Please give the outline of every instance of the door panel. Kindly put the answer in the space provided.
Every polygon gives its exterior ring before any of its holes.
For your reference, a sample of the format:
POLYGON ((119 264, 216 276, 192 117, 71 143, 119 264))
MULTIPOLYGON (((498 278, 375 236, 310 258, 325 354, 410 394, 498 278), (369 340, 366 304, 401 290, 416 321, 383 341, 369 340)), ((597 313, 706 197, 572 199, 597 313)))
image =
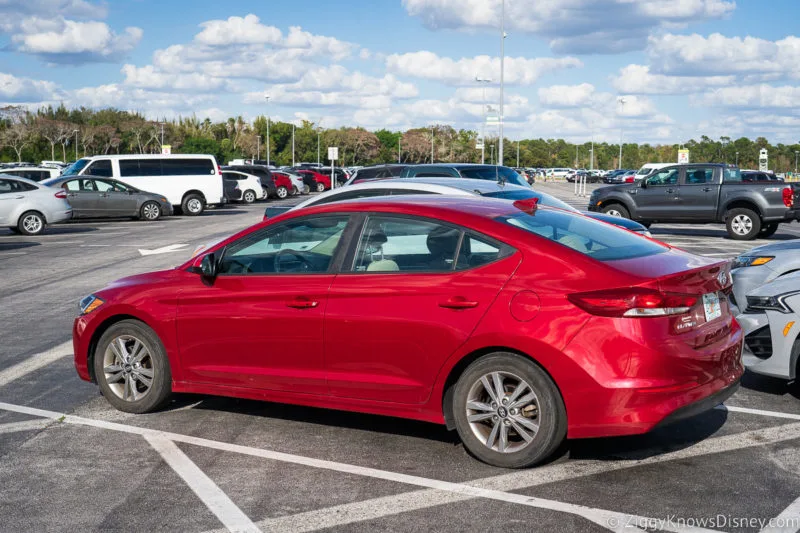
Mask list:
POLYGON ((675 218, 674 212, 680 202, 679 183, 679 176, 680 170, 676 168, 669 168, 656 173, 647 178, 647 187, 637 187, 636 197, 637 217, 646 220, 659 220, 663 221, 675 218))
POLYGON ((94 190, 93 180, 84 178, 80 178, 66 182, 62 186, 67 192, 67 199, 73 209, 73 217, 78 218, 85 218, 98 216, 97 214, 100 207, 100 193, 94 190))
POLYGON ((681 219, 688 220, 709 221, 716 217, 719 188, 719 178, 715 177, 715 167, 692 166, 684 168, 680 189, 680 205, 677 212, 681 219))

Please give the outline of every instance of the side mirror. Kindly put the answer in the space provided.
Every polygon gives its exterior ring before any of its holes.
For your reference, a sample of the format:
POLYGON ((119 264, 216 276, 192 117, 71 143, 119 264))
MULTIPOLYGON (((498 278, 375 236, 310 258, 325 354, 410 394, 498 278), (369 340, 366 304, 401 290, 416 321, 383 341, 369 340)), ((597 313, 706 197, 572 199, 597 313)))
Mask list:
POLYGON ((642 179, 641 181, 640 179, 640 184, 641 188, 647 188, 647 179, 642 179))
POLYGON ((214 284, 213 283, 218 274, 219 263, 215 253, 209 253, 195 260, 190 270, 192 272, 200 275, 203 282, 208 285, 214 284))

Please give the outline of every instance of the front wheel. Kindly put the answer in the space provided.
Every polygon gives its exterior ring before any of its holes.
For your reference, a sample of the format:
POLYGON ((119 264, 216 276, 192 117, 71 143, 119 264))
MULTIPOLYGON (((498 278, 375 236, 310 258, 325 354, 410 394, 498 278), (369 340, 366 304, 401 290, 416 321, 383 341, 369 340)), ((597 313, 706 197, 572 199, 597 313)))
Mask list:
POLYGON ((308 184, 304 184, 302 194, 305 195, 309 194, 311 191, 310 187, 308 184))
POLYGON ((770 237, 776 233, 779 228, 779 223, 771 223, 764 226, 759 233, 759 238, 766 238, 770 237))
POLYGON ((99 340, 93 358, 95 376, 103 395, 112 406, 121 411, 140 414, 154 411, 166 403, 171 394, 171 371, 166 351, 156 333, 143 323, 136 320, 124 320, 111 326, 99 340))
POLYGON ((628 210, 623 206, 619 204, 609 204, 601 209, 602 213, 609 215, 628 219, 630 218, 630 214, 628 210))
POLYGON ((756 238, 761 230, 761 221, 757 213, 750 209, 744 208, 737 208, 730 211, 726 218, 726 225, 727 231, 730 237, 735 240, 751 240, 756 238))
POLYGON ((189 194, 184 199, 181 205, 182 212, 189 216, 199 216, 204 212, 205 206, 204 200, 200 195, 194 194, 189 194))
POLYGON ((40 235, 44 231, 46 224, 44 217, 41 213, 34 211, 30 211, 25 213, 21 216, 17 225, 17 228, 20 233, 24 235, 33 236, 40 235))
POLYGON ((288 197, 289 196, 289 192, 286 186, 279 186, 278 188, 277 186, 276 194, 279 199, 284 199, 288 197))
POLYGON ((320 182, 319 181, 316 185, 316 191, 322 193, 320 192, 324 192, 326 189, 324 183, 320 182))
POLYGON ((154 221, 158 220, 161 216, 161 208, 157 202, 147 202, 143 204, 140 210, 140 219, 147 221, 154 221))
POLYGON ((251 204, 255 202, 256 198, 256 194, 255 192, 251 190, 246 190, 242 197, 244 203, 247 204, 251 204))
POLYGON ((565 406, 558 390, 548 375, 535 363, 516 354, 498 352, 480 358, 469 366, 461 376, 455 386, 452 408, 457 430, 466 449, 477 458, 493 466, 508 468, 522 468, 532 466, 545 460, 554 453, 566 437, 567 421, 565 406))

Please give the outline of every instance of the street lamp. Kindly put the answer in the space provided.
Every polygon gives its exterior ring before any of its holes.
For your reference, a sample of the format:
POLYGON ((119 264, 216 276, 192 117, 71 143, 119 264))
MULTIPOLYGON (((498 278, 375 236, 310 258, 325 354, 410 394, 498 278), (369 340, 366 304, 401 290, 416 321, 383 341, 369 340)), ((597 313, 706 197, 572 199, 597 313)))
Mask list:
POLYGON ((506 36, 504 28, 505 0, 501 0, 501 22, 500 26, 501 32, 501 46, 500 69, 500 94, 499 117, 499 135, 498 158, 498 165, 503 165, 504 121, 504 48, 506 36))
POLYGON ((295 165, 295 130, 296 128, 294 122, 292 125, 292 167, 296 166, 295 165))
POLYGON ((434 126, 431 126, 431 164, 435 163, 434 162, 434 126))
POLYGON ((798 154, 800 154, 800 151, 795 151, 795 174, 797 174, 798 170, 798 154))
POLYGON ((736 152, 735 153, 736 165, 738 168, 738 163, 739 153, 738 151, 736 152))
POLYGON ((320 158, 321 140, 321 134, 322 130, 321 126, 318 126, 317 129, 318 140, 317 161, 317 166, 319 167, 321 162, 320 158))
POLYGON ((76 129, 72 131, 75 135, 75 159, 77 162, 78 158, 78 135, 79 131, 80 130, 76 129))
POLYGON ((482 147, 481 150, 481 164, 485 164, 485 137, 486 115, 486 107, 487 109, 485 83, 491 83, 492 80, 489 78, 483 78, 476 76, 475 81, 483 84, 483 90, 482 113, 483 121, 482 125, 481 142, 482 147))
MULTIPOLYGON (((267 162, 267 166, 270 166, 270 122, 269 113, 267 113, 267 123, 266 140, 267 162)), ((270 95, 265 95, 265 99, 268 106, 268 104, 270 99, 270 95)))
POLYGON ((401 148, 401 138, 403 136, 401 136, 399 137, 398 138, 398 163, 401 163, 401 153, 402 155, 401 148))
MULTIPOLYGON (((620 141, 619 152, 618 169, 622 169, 622 160, 623 138, 623 130, 622 119, 620 119, 620 141)), ((622 116, 622 112, 624 111, 624 107, 625 101, 624 97, 619 97, 618 100, 621 109, 620 116, 622 116)))

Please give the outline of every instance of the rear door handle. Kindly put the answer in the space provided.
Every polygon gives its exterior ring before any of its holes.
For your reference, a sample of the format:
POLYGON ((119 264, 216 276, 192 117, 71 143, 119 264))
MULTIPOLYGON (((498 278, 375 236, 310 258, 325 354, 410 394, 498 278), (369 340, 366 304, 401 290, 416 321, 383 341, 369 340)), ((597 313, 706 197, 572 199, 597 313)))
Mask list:
POLYGON ((289 307, 297 309, 310 309, 315 308, 319 305, 318 301, 311 300, 304 298, 297 298, 287 302, 286 305, 289 307))
POLYGON ((706 187, 701 190, 704 192, 710 192, 713 190, 709 187, 706 187))
POLYGON ((461 297, 455 297, 440 303, 439 306, 445 308, 457 310, 474 308, 478 306, 480 302, 467 300, 461 297))
POLYGON ((24 196, 16 196, 15 199, 23 199, 26 197, 24 196))

